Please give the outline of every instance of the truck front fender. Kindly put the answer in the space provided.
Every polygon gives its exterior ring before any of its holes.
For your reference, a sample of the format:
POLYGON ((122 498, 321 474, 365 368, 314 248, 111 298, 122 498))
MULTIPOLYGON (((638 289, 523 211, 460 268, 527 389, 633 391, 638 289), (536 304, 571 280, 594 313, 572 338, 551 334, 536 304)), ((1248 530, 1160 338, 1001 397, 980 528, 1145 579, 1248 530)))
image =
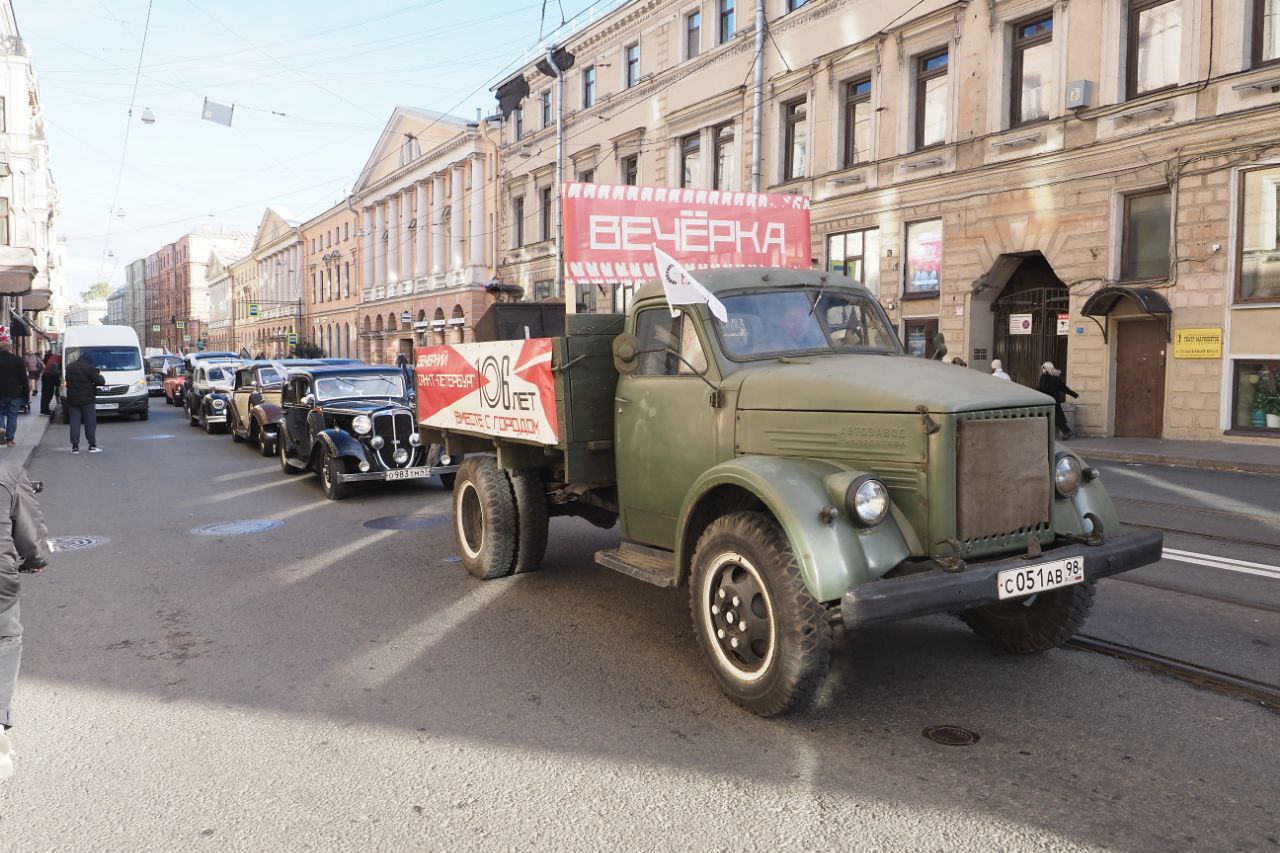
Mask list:
POLYGON ((687 581, 697 540, 713 518, 758 500, 780 524, 794 552, 807 590, 819 601, 837 601, 847 589, 881 577, 909 555, 909 547, 898 522, 902 517, 895 509, 879 524, 868 529, 856 525, 846 516, 842 500, 833 499, 833 493, 843 494, 843 487, 863 473, 832 462, 809 459, 757 456, 740 456, 709 469, 693 485, 682 508, 677 531, 680 583, 687 581), (832 521, 824 517, 824 510, 833 505, 838 512, 832 521))

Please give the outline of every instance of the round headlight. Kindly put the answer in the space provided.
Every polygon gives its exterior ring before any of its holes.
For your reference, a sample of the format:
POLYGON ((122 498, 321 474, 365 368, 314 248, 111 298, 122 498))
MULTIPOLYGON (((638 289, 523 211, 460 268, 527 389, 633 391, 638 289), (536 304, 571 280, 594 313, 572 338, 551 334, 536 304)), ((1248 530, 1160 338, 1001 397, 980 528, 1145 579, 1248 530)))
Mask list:
POLYGON ((1061 497, 1070 497, 1076 493, 1080 485, 1082 477, 1082 467, 1078 459, 1073 456, 1063 455, 1056 462, 1054 472, 1054 481, 1055 489, 1061 497))
POLYGON ((355 433, 360 434, 366 434, 370 432, 372 428, 372 423, 370 418, 365 415, 357 415, 352 422, 352 428, 355 433))
POLYGON ((449 466, 452 461, 451 457, 447 454, 442 453, 439 457, 438 461, 440 465, 445 466, 449 466))
POLYGON ((385 440, 380 436, 374 436, 370 441, 371 446, 376 449, 380 449, 385 445, 385 440))
POLYGON ((218 410, 222 410, 226 404, 224 400, 220 399, 214 399, 212 402, 213 409, 218 410))
POLYGON ((403 448, 401 448, 395 451, 393 458, 396 463, 403 465, 409 460, 409 451, 403 448))
POLYGON ((416 447, 420 445, 421 441, 420 435, 416 432, 410 435, 409 440, 410 445, 416 447))
POLYGON ((860 525, 869 527, 880 523, 888 514, 890 502, 886 487, 879 480, 867 478, 853 481, 845 496, 846 510, 851 518, 860 525))

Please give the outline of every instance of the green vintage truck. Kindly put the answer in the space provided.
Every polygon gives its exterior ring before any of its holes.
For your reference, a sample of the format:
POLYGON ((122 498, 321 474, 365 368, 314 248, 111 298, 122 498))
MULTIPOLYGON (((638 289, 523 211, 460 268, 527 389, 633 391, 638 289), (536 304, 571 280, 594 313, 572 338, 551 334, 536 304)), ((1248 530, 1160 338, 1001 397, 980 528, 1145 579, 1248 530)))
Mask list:
POLYGON ((573 315, 550 347, 558 434, 554 443, 494 435, 478 418, 459 419, 457 428, 422 422, 423 442, 441 442, 461 462, 454 490, 455 534, 464 565, 478 578, 491 579, 534 569, 542 562, 552 515, 577 515, 605 528, 621 523, 620 546, 596 554, 598 564, 660 586, 688 586, 694 632, 717 683, 735 702, 765 717, 801 708, 816 695, 829 668, 833 631, 929 614, 953 613, 984 639, 1011 653, 1038 653, 1060 645, 1081 627, 1090 609, 1098 579, 1154 562, 1162 555, 1160 534, 1122 528, 1097 471, 1054 442, 1052 400, 1030 389, 962 367, 907 357, 879 303, 859 284, 836 274, 786 269, 731 269, 697 274, 728 310, 722 323, 703 304, 670 309, 658 282, 639 288, 629 315, 573 315))

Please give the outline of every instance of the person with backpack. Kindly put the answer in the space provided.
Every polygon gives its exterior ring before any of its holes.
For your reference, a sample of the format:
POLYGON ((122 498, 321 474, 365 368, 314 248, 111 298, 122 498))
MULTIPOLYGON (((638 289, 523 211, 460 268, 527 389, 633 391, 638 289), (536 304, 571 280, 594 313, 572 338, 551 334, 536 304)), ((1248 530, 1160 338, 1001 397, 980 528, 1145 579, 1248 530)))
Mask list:
POLYGON ((96 441, 96 398, 98 386, 105 385, 106 381, 87 352, 82 352, 76 360, 66 368, 66 403, 69 415, 71 451, 74 455, 79 453, 79 442, 82 424, 89 443, 89 453, 102 452, 96 441))

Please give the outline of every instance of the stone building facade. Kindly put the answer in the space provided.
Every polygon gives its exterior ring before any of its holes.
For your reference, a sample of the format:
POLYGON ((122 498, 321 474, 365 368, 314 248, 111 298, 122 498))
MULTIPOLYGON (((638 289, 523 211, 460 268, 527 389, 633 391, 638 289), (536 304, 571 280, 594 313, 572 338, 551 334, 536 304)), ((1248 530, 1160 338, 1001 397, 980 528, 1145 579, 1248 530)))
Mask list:
POLYGON ((389 362, 402 354, 412 359, 417 328, 426 342, 471 340, 471 328, 489 302, 485 289, 495 272, 497 185, 497 128, 489 124, 400 106, 394 112, 352 191, 352 204, 360 213, 360 248, 359 357, 369 362, 389 362))
MULTIPOLYGON (((910 351, 929 358, 939 331, 951 356, 985 371, 998 356, 1020 381, 1034 385, 1041 361, 1054 361, 1077 392, 1075 424, 1085 434, 1262 440, 1280 439, 1280 194, 1280 2, 1272 0, 1004 0, 916 3, 906 9, 858 0, 764 0, 767 30, 760 124, 754 124, 755 4, 637 0, 609 12, 565 41, 576 61, 566 78, 566 180, 749 190, 758 149, 762 190, 811 196, 814 262, 859 278, 878 294, 910 351)), ((535 70, 536 57, 521 69, 531 93, 503 123, 501 153, 507 174, 499 206, 499 275, 540 299, 554 294, 554 81, 535 70)), ((618 310, 627 304, 626 288, 573 294, 569 309, 618 310)))
POLYGON ((358 320, 357 309, 361 294, 361 284, 359 248, 360 242, 358 215, 345 200, 301 225, 304 266, 303 296, 305 321, 309 342, 319 346, 327 357, 358 357, 358 320))
POLYGON ((300 220, 280 207, 270 207, 264 212, 249 254, 252 264, 252 273, 241 268, 239 277, 235 273, 237 265, 232 265, 233 272, 235 343, 254 356, 283 357, 289 355, 293 344, 303 333, 303 276, 304 258, 300 220))
POLYGON ((146 295, 144 316, 145 346, 163 348, 173 352, 195 350, 208 331, 205 327, 209 319, 208 260, 211 253, 233 256, 246 253, 253 237, 243 232, 201 231, 185 235, 175 242, 162 247, 144 259, 143 287, 146 295))

